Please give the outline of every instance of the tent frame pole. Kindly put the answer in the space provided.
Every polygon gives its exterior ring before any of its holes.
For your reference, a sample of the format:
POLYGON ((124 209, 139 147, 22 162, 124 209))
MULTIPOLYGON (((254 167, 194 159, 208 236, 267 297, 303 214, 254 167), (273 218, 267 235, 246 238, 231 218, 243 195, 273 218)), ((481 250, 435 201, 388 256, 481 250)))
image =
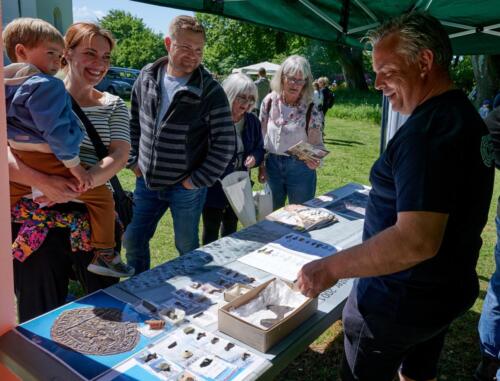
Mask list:
POLYGON ((379 21, 378 19, 368 7, 360 0, 353 0, 355 4, 365 12, 370 18, 377 23, 379 23, 379 21))
POLYGON ((340 32, 343 33, 343 31, 342 27, 323 12, 309 1, 307 0, 299 0, 300 3, 315 14, 321 18, 330 25, 332 26, 340 32))

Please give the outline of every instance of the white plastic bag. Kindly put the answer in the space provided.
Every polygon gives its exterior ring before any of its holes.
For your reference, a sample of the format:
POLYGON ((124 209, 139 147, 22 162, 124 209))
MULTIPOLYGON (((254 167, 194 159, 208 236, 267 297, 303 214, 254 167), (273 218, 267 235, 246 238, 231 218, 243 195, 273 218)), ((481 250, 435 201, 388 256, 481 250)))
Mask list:
POLYGON ((260 191, 253 191, 253 197, 255 204, 256 211, 257 217, 257 221, 261 221, 265 219, 266 216, 273 212, 273 207, 272 192, 270 187, 267 182, 264 185, 264 189, 260 191))
POLYGON ((244 227, 247 227, 256 223, 257 223, 254 203, 252 193, 250 178, 248 172, 244 171, 236 171, 224 177, 221 181, 223 190, 228 200, 236 215, 244 227))

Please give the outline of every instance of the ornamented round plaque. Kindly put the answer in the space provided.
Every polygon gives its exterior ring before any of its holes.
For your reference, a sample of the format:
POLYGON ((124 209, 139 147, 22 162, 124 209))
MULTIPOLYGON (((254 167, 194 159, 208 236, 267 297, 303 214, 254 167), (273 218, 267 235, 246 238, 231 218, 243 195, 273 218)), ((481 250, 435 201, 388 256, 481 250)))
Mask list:
POLYGON ((137 324, 132 322, 122 322, 122 314, 121 310, 114 308, 94 308, 81 308, 65 311, 56 319, 51 329, 51 336, 54 341, 61 345, 80 353, 94 355, 110 355, 129 351, 135 347, 139 340, 140 335, 137 329, 137 324))

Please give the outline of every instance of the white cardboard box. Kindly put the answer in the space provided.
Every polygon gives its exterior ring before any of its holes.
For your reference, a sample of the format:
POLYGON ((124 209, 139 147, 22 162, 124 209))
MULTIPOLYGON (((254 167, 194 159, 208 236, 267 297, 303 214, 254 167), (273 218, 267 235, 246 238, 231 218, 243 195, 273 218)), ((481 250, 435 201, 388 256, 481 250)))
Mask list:
POLYGON ((313 299, 309 298, 298 308, 280 322, 269 329, 264 329, 255 326, 233 315, 229 312, 231 308, 237 308, 242 305, 255 298, 273 279, 272 279, 258 286, 232 301, 219 309, 218 314, 218 330, 245 343, 251 347, 263 352, 265 352, 287 335, 316 312, 318 304, 317 298, 313 299))

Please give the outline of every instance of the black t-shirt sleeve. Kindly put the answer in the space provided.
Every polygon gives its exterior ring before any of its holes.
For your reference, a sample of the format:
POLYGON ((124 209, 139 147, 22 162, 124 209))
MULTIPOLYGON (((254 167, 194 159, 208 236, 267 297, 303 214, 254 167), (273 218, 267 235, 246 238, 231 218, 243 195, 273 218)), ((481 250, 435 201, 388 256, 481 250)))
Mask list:
POLYGON ((393 172, 397 197, 397 212, 410 211, 427 211, 445 213, 449 213, 456 201, 455 191, 460 172, 460 152, 456 152, 456 147, 461 147, 456 143, 457 136, 456 132, 461 127, 456 125, 458 121, 445 115, 430 115, 426 121, 421 118, 415 119, 412 123, 427 123, 426 128, 419 128, 417 132, 404 135, 391 156, 393 172), (452 128, 448 127, 450 123, 456 124, 452 128))

